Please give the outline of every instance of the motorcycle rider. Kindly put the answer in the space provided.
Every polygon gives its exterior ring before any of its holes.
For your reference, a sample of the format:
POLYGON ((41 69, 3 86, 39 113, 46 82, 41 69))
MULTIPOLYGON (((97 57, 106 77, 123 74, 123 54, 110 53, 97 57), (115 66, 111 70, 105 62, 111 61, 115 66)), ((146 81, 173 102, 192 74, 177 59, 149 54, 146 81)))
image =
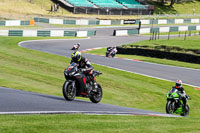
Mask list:
POLYGON ((186 100, 187 102, 186 98, 186 94, 184 88, 182 86, 182 81, 181 80, 177 80, 175 86, 172 87, 178 89, 179 93, 180 91, 179 95, 179 99, 182 99, 183 103, 183 111, 185 109, 186 105, 186 100))
POLYGON ((99 87, 98 86, 96 82, 95 77, 93 74, 93 67, 90 62, 89 62, 87 58, 83 57, 81 54, 81 52, 77 51, 76 51, 72 53, 70 65, 73 61, 74 62, 78 64, 78 68, 89 77, 91 81, 92 81, 95 88, 95 89, 99 87))
POLYGON ((112 46, 114 47, 107 47, 107 51, 108 55, 110 52, 112 57, 113 56, 114 57, 117 52, 117 50, 116 46, 112 46))
POLYGON ((73 49, 78 50, 79 46, 80 48, 80 43, 76 43, 77 44, 74 44, 72 49, 75 48, 73 49))

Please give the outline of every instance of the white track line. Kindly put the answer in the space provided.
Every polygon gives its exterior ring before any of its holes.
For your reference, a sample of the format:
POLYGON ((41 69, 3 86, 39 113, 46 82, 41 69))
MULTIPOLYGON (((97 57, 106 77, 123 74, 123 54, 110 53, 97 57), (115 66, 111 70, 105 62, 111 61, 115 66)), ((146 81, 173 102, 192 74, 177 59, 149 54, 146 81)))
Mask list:
MULTIPOLYGON (((95 64, 106 67, 118 70, 127 72, 140 75, 153 78, 166 81, 175 82, 171 80, 170 80, 157 77, 144 74, 143 74, 136 72, 129 71, 118 68, 104 65, 99 64, 95 63, 92 64, 95 64)), ((184 83, 183 84, 193 87, 198 88, 198 86, 193 85, 184 83)))
POLYGON ((18 43, 18 46, 23 47, 21 45, 24 43, 30 42, 34 42, 45 41, 49 41, 56 40, 60 41, 61 40, 61 41, 66 40, 66 41, 75 40, 81 40, 90 39, 90 37, 88 37, 86 38, 74 39, 49 39, 37 40, 33 40, 23 41, 18 43))
POLYGON ((148 113, 140 113, 124 112, 120 112, 104 111, 20 111, 18 112, 0 112, 0 115, 6 115, 4 114, 13 115, 22 115, 37 114, 82 114, 97 115, 140 115, 153 116, 168 117, 181 117, 177 115, 164 114, 148 113))

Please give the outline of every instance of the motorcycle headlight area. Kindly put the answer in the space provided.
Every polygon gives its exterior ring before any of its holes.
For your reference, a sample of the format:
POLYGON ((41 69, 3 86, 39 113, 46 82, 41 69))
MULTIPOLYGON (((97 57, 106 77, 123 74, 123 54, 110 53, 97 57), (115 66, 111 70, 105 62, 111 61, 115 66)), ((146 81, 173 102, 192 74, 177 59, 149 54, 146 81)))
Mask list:
POLYGON ((71 72, 73 73, 69 73, 69 76, 71 76, 75 74, 75 72, 71 72))

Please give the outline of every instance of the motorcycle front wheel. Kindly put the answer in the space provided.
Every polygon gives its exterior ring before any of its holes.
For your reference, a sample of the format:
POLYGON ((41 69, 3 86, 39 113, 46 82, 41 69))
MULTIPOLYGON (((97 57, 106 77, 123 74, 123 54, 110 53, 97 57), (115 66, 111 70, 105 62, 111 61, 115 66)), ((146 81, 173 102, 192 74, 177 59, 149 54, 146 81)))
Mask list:
POLYGON ((103 94, 103 92, 101 87, 98 83, 98 87, 96 92, 94 91, 91 92, 91 96, 89 97, 92 102, 95 103, 99 103, 101 101, 103 94))
POLYGON ((174 102, 170 101, 167 101, 166 106, 166 113, 168 114, 172 114, 174 111, 174 102))
POLYGON ((74 100, 74 99, 76 95, 76 89, 77 88, 73 87, 72 83, 73 85, 73 82, 65 81, 65 83, 63 85, 63 95, 66 100, 70 101, 74 100))

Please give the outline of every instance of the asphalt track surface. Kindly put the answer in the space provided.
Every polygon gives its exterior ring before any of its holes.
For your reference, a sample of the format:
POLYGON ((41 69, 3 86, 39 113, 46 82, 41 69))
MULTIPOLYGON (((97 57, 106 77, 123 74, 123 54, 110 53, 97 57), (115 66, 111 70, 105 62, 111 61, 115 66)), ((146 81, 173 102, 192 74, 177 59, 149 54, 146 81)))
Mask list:
POLYGON ((17 90, 6 88, 0 87, 0 92, 1 90, 0 97, 1 101, 0 102, 0 114, 73 114, 77 113, 82 114, 102 114, 107 115, 105 114, 122 115, 141 115, 154 116, 175 117, 180 117, 178 116, 155 112, 142 110, 112 105, 100 103, 96 104, 93 103, 88 101, 77 100, 71 101, 67 101, 62 97, 47 95, 36 93, 17 90))
MULTIPOLYGON (((101 103, 95 104, 87 101, 75 100, 71 102, 67 101, 62 97, 46 95, 35 93, 23 91, 0 87, 0 114, 48 114, 73 113, 96 114, 109 114, 140 115, 163 116, 174 117, 174 115, 170 115, 156 112, 142 110, 105 104, 101 103)), ((200 86, 199 82, 198 75, 200 75, 200 71, 195 69, 190 69, 178 67, 162 65, 137 61, 121 59, 117 58, 108 58, 101 56, 96 56, 87 54, 83 54, 93 63, 98 64, 119 69, 131 72, 154 77, 168 80, 173 81, 177 79, 182 79, 185 83, 190 84, 194 86, 200 86)), ((107 31, 104 36, 102 31, 99 31, 99 36, 94 37, 85 39, 59 40, 48 40, 32 41, 22 42, 18 45, 30 49, 36 50, 67 57, 71 56, 72 51, 70 50, 74 43, 80 42, 81 44, 80 50, 91 49, 91 48, 112 46, 116 45, 120 45, 143 40, 149 39, 149 36, 141 36, 119 37, 115 37, 110 35, 106 35, 108 31, 107 31)))

